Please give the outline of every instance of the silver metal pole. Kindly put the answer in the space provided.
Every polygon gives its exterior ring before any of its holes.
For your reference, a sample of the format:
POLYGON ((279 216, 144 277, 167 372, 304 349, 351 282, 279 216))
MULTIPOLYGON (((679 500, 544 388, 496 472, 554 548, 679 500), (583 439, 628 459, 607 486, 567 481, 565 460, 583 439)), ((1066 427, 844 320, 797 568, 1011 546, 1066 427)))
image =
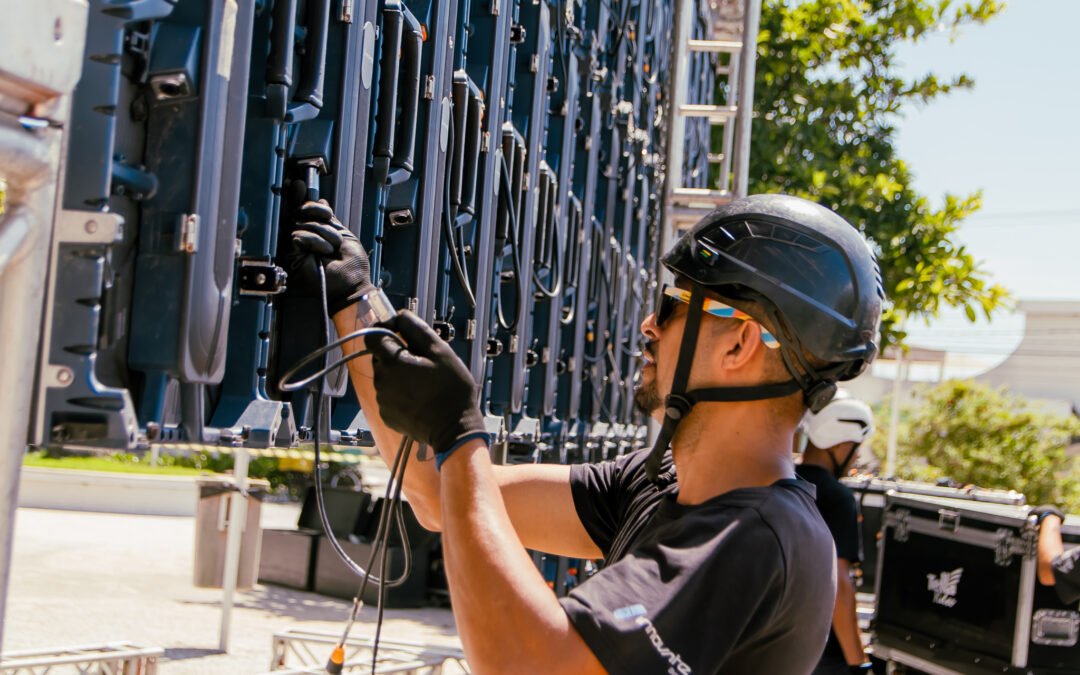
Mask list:
POLYGON ((0 347, 0 389, 6 397, 0 409, 0 649, 2 644, 7 589, 9 581, 20 470, 28 439, 35 374, 54 217, 64 154, 64 132, 70 115, 70 97, 81 72, 87 20, 87 3, 79 0, 42 0, 30 3, 5 3, 5 25, 19 28, 6 31, 0 43, 0 87, 9 106, 28 111, 27 117, 4 116, 0 123, 0 347))
POLYGON ((898 349, 897 370, 894 378, 893 385, 890 422, 887 445, 887 453, 885 469, 885 477, 890 478, 895 476, 898 436, 899 414, 901 403, 902 384, 907 375, 907 364, 902 351, 898 349))
MULTIPOLYGON (((662 253, 673 244, 675 223, 672 210, 674 191, 683 185, 685 130, 685 118, 679 111, 687 101, 690 54, 688 43, 692 28, 694 0, 675 0, 671 65, 668 75, 669 86, 667 142, 664 194, 664 215, 657 245, 662 253)), ((657 262, 657 280, 663 282, 668 278, 666 268, 657 262)))
MULTIPOLYGON (((721 151, 723 155, 720 171, 719 189, 723 190, 732 191, 731 177, 736 121, 728 119, 724 124, 721 151)), ((730 107, 738 106, 739 87, 740 53, 732 53, 729 58, 728 75, 728 89, 725 104, 730 107)))
POLYGON ((239 571, 239 564, 243 530, 247 519, 247 492, 250 457, 247 449, 237 448, 235 456, 234 477, 238 491, 230 494, 230 507, 223 575, 223 587, 222 610, 219 640, 219 649, 224 652, 228 652, 231 623, 231 615, 239 571))
POLYGON ((733 171, 734 175, 734 197, 747 196, 750 145, 756 65, 756 45, 760 22, 761 0, 746 0, 746 4, 742 40, 743 44, 739 65, 739 95, 737 117, 736 146, 733 171))

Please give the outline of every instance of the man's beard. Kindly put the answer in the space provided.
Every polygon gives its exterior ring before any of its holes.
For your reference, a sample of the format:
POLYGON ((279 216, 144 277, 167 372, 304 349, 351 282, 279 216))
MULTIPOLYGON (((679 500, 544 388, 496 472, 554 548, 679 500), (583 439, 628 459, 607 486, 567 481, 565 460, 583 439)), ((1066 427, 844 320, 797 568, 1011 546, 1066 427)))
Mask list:
POLYGON ((637 410, 647 416, 649 416, 655 411, 661 408, 662 402, 655 378, 647 383, 641 383, 634 389, 634 405, 637 410))
MULTIPOLYGON (((655 366, 654 364, 654 377, 649 383, 644 382, 643 374, 639 373, 639 381, 634 391, 634 405, 637 410, 647 416, 651 416, 653 412, 661 408, 663 403, 658 390, 655 366)), ((643 350, 653 357, 653 362, 655 365, 655 353, 653 349, 654 342, 650 340, 643 345, 643 350)))

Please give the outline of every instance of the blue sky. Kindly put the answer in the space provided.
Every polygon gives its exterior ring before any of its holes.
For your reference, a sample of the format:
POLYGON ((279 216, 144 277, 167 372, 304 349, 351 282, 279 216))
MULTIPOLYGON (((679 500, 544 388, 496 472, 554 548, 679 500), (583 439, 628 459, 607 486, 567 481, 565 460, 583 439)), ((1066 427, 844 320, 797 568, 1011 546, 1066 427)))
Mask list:
MULTIPOLYGON (((915 174, 915 187, 938 205, 946 192, 964 194, 981 188, 984 194, 983 209, 960 227, 959 238, 994 277, 1019 299, 1080 300, 1080 61, 1076 28, 1080 23, 1080 0, 1012 0, 1001 15, 982 26, 967 26, 952 43, 946 31, 901 50, 902 72, 912 78, 932 71, 944 77, 967 72, 976 82, 973 90, 953 93, 924 106, 912 107, 898 123, 898 149, 915 174)), ((971 325, 953 313, 927 326, 910 326, 914 345, 972 351, 998 361, 1018 343, 1023 319, 1004 314, 989 324, 971 325)))

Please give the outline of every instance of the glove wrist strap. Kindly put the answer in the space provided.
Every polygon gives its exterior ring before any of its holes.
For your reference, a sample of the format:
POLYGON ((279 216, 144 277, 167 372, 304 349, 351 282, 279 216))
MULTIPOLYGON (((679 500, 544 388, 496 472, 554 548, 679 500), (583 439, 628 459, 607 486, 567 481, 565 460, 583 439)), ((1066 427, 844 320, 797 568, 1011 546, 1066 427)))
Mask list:
POLYGON ((372 288, 364 292, 350 297, 349 301, 355 304, 357 322, 364 328, 371 327, 390 320, 395 316, 396 312, 382 288, 372 288))
POLYGON ((441 470, 442 465, 450 456, 455 451, 471 440, 478 439, 485 439, 485 444, 490 435, 485 431, 476 431, 464 435, 458 438, 454 443, 444 450, 435 454, 435 462, 436 470, 441 470))

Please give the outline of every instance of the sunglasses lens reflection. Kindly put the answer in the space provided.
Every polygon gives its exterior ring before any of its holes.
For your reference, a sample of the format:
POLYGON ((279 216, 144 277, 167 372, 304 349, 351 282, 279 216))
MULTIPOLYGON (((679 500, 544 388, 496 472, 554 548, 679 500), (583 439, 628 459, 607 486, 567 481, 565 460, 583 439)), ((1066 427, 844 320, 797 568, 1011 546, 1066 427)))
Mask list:
POLYGON ((661 290, 656 306, 656 325, 661 326, 669 318, 677 301, 676 299, 669 296, 664 293, 665 285, 661 290))

